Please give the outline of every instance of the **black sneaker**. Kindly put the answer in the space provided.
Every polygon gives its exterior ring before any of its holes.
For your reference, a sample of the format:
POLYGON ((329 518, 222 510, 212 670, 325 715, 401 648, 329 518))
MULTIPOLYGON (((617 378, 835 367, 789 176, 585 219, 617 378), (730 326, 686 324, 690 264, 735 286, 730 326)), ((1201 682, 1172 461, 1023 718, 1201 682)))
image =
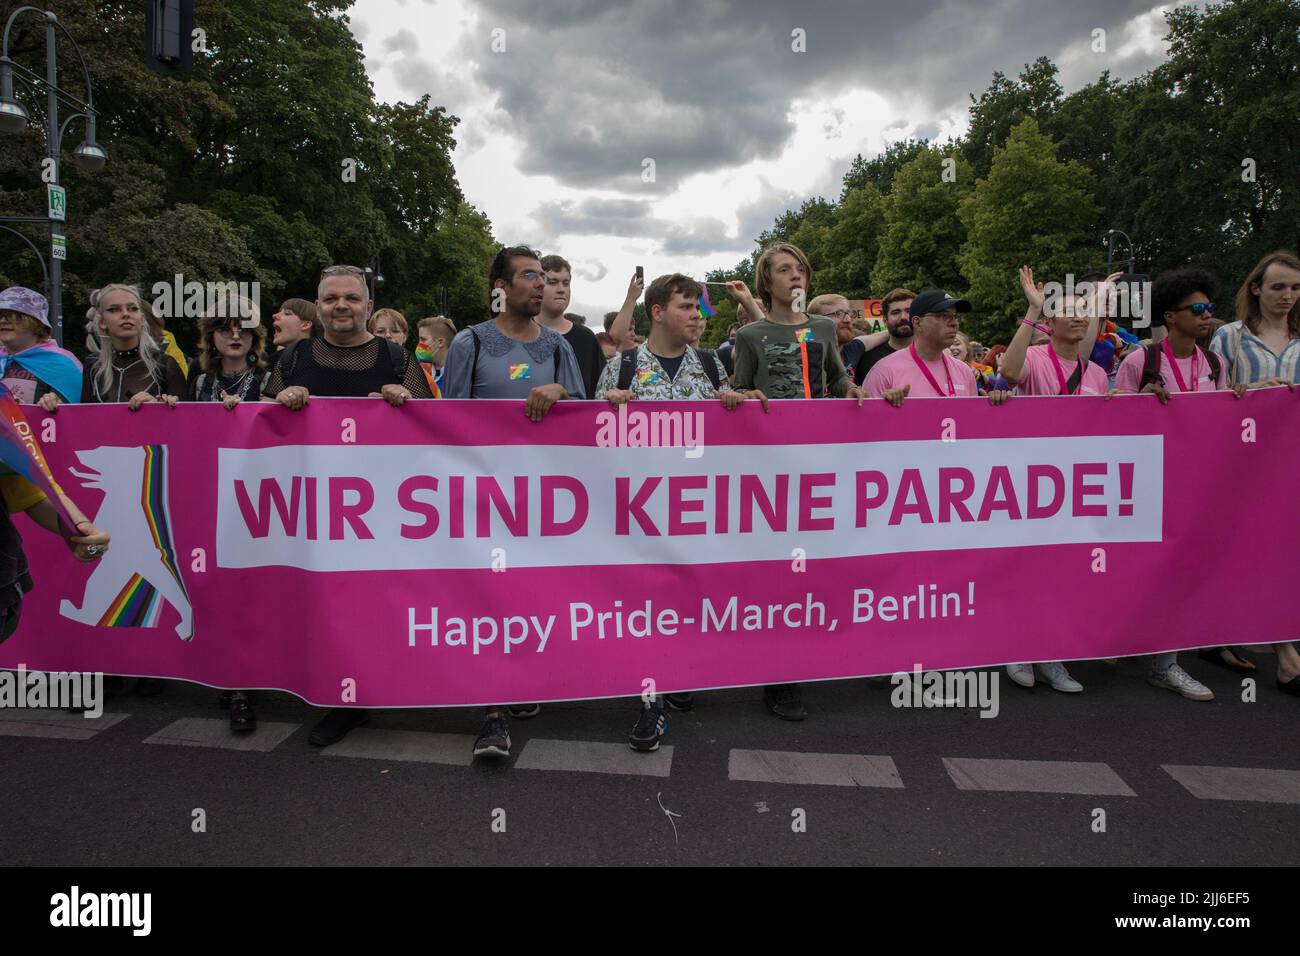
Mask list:
POLYGON ((693 710, 694 702, 693 693, 677 693, 665 695, 665 700, 669 706, 678 711, 686 712, 693 710))
POLYGON ((473 756, 509 757, 511 743, 506 719, 499 714, 486 718, 474 745, 473 756))
POLYGON ((783 720, 800 721, 806 718, 807 713, 803 705, 799 689, 797 684, 768 685, 764 689, 763 701, 768 710, 783 720))
POLYGON ((540 711, 540 704, 534 703, 525 703, 527 704, 509 705, 507 709, 511 717, 519 719, 527 719, 538 715, 540 711))
POLYGON ((230 719, 230 725, 232 732, 239 734, 250 733, 256 729, 256 718, 250 702, 243 693, 233 693, 229 703, 230 719))
POLYGON ((368 723, 370 715, 366 710, 347 708, 333 708, 313 727, 309 737, 309 743, 315 746, 328 746, 341 740, 354 728, 368 723))
POLYGON ((668 716, 661 705, 644 704, 638 719, 629 736, 628 743, 632 750, 642 752, 653 752, 660 747, 660 738, 667 732, 668 716))

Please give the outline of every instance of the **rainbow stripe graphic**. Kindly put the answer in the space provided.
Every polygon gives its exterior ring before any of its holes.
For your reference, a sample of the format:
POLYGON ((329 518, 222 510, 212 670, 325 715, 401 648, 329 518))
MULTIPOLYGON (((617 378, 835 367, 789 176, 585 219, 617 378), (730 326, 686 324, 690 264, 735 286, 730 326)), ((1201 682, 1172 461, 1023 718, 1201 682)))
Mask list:
POLYGON ((157 625, 161 612, 163 602, 157 589, 150 584, 138 574, 133 574, 130 579, 107 609, 96 625, 103 627, 153 627, 157 625))
POLYGON ((795 336, 797 341, 801 343, 807 343, 813 341, 813 330, 810 328, 796 330, 795 336))
POLYGON ((422 342, 416 346, 414 354, 419 362, 426 363, 431 363, 435 356, 433 350, 422 342))
POLYGON ((513 363, 509 365, 509 376, 511 380, 523 380, 531 378, 531 369, 529 363, 513 363))
MULTIPOLYGON (((170 525, 167 476, 167 448, 162 445, 147 445, 144 450, 141 502, 154 544, 163 562, 183 592, 188 596, 176 559, 170 525)), ((156 626, 163 603, 157 589, 138 574, 134 573, 98 622, 98 626, 156 626)))

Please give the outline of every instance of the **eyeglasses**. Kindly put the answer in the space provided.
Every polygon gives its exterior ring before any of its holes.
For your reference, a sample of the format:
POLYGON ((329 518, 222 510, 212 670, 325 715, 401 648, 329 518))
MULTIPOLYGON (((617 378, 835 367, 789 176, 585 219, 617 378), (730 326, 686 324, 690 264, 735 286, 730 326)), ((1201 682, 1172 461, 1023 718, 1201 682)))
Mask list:
POLYGON ((842 309, 832 312, 824 313, 825 316, 835 319, 851 318, 853 314, 851 310, 842 309))
POLYGON ((949 323, 956 323, 960 321, 960 317, 958 313, 954 311, 939 313, 934 312, 926 313, 926 315, 949 323))
POLYGON ((1196 303, 1189 305, 1177 307, 1169 311, 1190 311, 1196 317, 1200 317, 1206 314, 1213 314, 1214 306, 1214 302, 1208 302, 1204 303, 1196 303))
POLYGON ((359 267, 347 265, 332 265, 322 269, 321 276, 334 275, 350 275, 360 277, 365 277, 365 271, 359 267))
POLYGON ((543 277, 543 273, 531 270, 526 270, 517 274, 529 282, 534 282, 543 277))

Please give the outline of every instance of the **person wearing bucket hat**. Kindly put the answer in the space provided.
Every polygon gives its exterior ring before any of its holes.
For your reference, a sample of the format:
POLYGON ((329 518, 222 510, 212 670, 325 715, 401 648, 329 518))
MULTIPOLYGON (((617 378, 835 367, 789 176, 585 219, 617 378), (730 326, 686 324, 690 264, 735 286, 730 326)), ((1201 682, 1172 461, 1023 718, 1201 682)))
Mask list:
POLYGON ((29 288, 14 286, 0 292, 0 383, 22 404, 39 404, 49 412, 60 402, 79 402, 82 388, 82 366, 79 360, 52 340, 46 298, 29 288))

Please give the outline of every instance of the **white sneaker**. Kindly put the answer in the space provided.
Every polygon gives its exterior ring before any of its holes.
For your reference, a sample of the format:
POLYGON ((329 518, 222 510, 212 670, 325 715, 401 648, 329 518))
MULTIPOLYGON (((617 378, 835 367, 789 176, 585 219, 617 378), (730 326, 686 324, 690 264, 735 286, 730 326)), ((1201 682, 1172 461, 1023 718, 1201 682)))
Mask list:
POLYGON ((1006 673, 1010 680, 1023 687, 1029 688, 1033 687, 1035 682, 1033 668, 1028 664, 1020 663, 1006 665, 1006 673))
POLYGON ((1152 670, 1148 675, 1148 682, 1154 686, 1171 690, 1190 700, 1207 701, 1214 699, 1214 693, 1207 687, 1192 677, 1176 663, 1163 671, 1152 670))
POLYGON ((1049 683, 1052 688, 1058 691, 1066 693, 1078 693, 1083 691, 1083 686, 1071 676, 1062 662, 1043 662, 1037 664, 1038 676, 1049 683))

